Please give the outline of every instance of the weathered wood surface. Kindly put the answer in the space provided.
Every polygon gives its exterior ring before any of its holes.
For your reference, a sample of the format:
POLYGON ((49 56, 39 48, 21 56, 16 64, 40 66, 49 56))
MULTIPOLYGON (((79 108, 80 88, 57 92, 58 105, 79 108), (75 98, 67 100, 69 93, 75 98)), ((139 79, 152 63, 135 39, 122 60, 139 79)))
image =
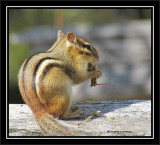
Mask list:
MULTIPOLYGON (((151 101, 149 100, 115 100, 111 101, 91 102, 80 103, 74 104, 84 111, 82 119, 78 119, 63 121, 65 120, 60 120, 60 122, 68 126, 72 126, 73 127, 77 130, 82 131, 82 130, 87 132, 92 136, 151 136, 151 101), (83 121, 93 114, 93 112, 98 112, 96 111, 100 111, 102 112, 98 114, 98 117, 94 117, 89 121, 83 121)), ((46 136, 38 125, 31 111, 28 107, 27 105, 17 104, 10 104, 9 107, 9 136, 46 136)))

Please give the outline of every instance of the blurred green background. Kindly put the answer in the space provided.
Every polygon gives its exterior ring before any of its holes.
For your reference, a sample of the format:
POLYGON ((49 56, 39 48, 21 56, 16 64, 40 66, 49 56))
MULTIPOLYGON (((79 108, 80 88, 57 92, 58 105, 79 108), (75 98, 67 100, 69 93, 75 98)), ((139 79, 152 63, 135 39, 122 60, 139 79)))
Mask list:
POLYGON ((92 26, 105 25, 114 23, 118 23, 124 21, 140 20, 144 20, 151 19, 151 9, 9 9, 9 103, 21 103, 23 102, 20 95, 18 88, 18 85, 17 76, 20 68, 25 59, 30 55, 31 55, 31 50, 30 46, 26 43, 22 43, 14 41, 10 41, 10 36, 14 34, 20 34, 33 27, 44 26, 48 26, 59 29, 59 28, 63 29, 64 27, 82 24, 92 26))
POLYGON ((151 10, 149 9, 10 9, 9 12, 9 32, 11 33, 15 32, 13 33, 21 32, 27 28, 42 25, 49 25, 54 27, 57 26, 61 26, 63 27, 67 25, 73 24, 77 24, 81 23, 95 25, 107 23, 119 22, 120 21, 137 19, 149 19, 151 16, 151 10))

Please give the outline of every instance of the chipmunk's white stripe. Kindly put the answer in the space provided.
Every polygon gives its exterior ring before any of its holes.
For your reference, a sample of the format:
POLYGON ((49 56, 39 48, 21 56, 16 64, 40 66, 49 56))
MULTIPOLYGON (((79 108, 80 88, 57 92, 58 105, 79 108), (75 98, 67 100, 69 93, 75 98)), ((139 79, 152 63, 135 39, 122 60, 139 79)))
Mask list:
POLYGON ((37 93, 41 101, 43 100, 41 99, 39 93, 40 89, 38 85, 40 80, 40 76, 42 75, 43 71, 47 65, 54 63, 56 63, 60 64, 60 61, 58 60, 51 59, 47 59, 43 61, 40 65, 37 71, 35 78, 35 85, 37 93))

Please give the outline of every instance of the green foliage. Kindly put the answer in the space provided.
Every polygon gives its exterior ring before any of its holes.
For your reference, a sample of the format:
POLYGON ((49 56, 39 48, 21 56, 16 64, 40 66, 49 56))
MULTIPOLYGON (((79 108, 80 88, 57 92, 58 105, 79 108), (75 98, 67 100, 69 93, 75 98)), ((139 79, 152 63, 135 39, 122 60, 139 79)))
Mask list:
POLYGON ((10 42, 9 45, 9 83, 11 83, 16 84, 17 82, 17 78, 18 72, 23 62, 29 55, 29 47, 27 45, 18 43, 19 44, 13 43, 10 42))
POLYGON ((21 66, 24 61, 29 55, 29 47, 27 45, 18 43, 17 44, 15 43, 11 43, 10 41, 9 46, 9 102, 16 103, 21 103, 23 102, 18 89, 18 76, 17 78, 19 71, 19 70, 21 66))
POLYGON ((23 30, 24 28, 36 26, 41 25, 47 25, 51 24, 53 20, 54 10, 48 9, 10 9, 9 12, 9 29, 10 33, 15 32, 19 32, 23 30))

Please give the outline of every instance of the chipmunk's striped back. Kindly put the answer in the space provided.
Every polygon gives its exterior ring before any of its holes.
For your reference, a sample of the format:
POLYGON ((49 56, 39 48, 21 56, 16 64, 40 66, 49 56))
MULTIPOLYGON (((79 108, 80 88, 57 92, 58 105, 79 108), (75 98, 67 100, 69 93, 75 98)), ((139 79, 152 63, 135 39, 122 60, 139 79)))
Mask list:
POLYGON ((43 110, 40 108, 43 108, 43 104, 41 104, 37 96, 36 97, 36 92, 35 87, 33 82, 34 78, 34 67, 36 64, 37 63, 33 62, 37 60, 33 58, 36 58, 40 53, 37 54, 33 55, 26 59, 21 68, 19 74, 19 85, 20 91, 24 100, 29 106, 33 112, 33 113, 37 112, 38 109, 43 110), (42 105, 37 105, 38 108, 34 107, 34 102, 38 103, 36 104, 40 104, 42 105), (33 91, 29 93, 29 90, 35 90, 33 91), (32 64, 32 68, 31 66, 32 64))

